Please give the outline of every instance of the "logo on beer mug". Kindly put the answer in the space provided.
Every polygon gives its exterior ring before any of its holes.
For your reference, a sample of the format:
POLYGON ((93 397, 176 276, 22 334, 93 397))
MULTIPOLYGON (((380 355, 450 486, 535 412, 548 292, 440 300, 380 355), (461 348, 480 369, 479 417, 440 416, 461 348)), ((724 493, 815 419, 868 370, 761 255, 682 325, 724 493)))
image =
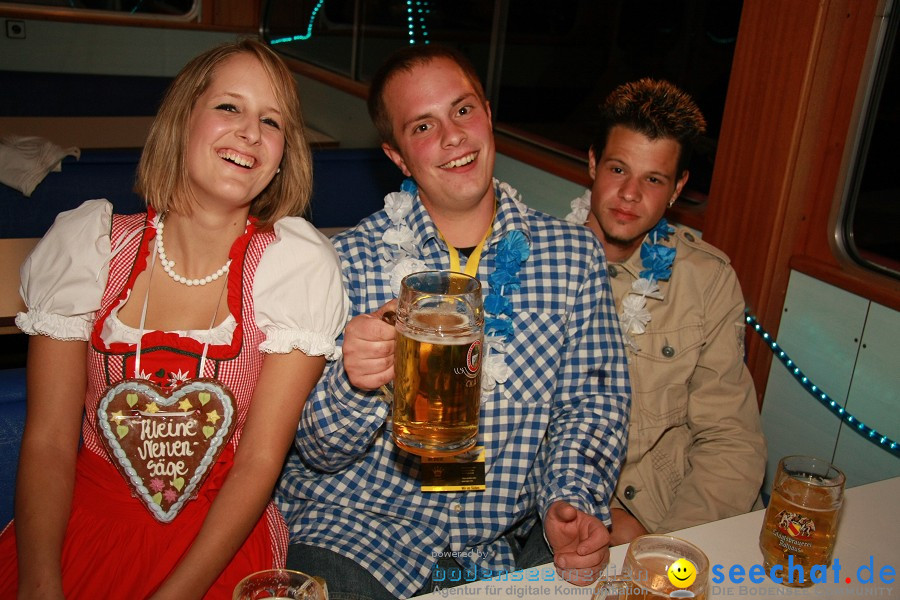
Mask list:
POLYGON ((467 374, 470 377, 474 377, 478 374, 479 370, 482 353, 482 344, 481 340, 476 340, 471 345, 467 353, 467 358, 466 362, 467 374))
POLYGON ((793 538, 800 539, 809 539, 815 531, 815 524, 813 520, 803 515, 784 510, 777 514, 778 529, 783 533, 793 538))

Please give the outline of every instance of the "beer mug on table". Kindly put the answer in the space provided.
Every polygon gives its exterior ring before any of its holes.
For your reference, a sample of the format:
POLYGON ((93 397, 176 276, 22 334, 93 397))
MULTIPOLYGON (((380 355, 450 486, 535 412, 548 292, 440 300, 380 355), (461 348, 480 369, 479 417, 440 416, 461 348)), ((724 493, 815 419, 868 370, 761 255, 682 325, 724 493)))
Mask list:
POLYGON ((450 456, 470 450, 476 443, 480 406, 482 349, 484 320, 480 283, 474 277, 450 271, 425 271, 407 275, 402 281, 396 319, 395 373, 393 395, 393 437, 397 445, 406 451, 422 456, 450 456))
POLYGON ((663 534, 648 534, 632 539, 626 552, 621 575, 601 579, 597 582, 592 600, 623 600, 677 598, 694 598, 706 600, 709 583, 709 559, 700 548, 682 539, 663 534))
POLYGON ((810 587, 813 583, 810 576, 812 568, 817 565, 831 565, 846 476, 828 461, 810 456, 789 456, 781 459, 776 472, 771 495, 760 536, 760 545, 767 574, 776 566, 781 566, 780 574, 776 568, 775 577, 780 576, 784 585, 792 587, 810 587))
POLYGON ((239 582, 233 593, 232 600, 328 600, 327 586, 321 578, 308 575, 302 572, 285 569, 270 569, 257 572, 249 575, 239 582))

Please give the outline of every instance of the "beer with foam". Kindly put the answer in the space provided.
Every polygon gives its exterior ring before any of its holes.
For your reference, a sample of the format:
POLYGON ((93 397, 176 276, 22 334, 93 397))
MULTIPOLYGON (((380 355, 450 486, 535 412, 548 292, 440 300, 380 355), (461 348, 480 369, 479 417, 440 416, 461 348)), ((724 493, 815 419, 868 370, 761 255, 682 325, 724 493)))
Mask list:
POLYGON ((817 565, 828 566, 831 562, 836 538, 839 515, 843 497, 844 474, 826 461, 812 457, 790 456, 782 459, 777 470, 759 541, 766 572, 770 574, 772 567, 779 565, 783 568, 774 574, 782 579, 782 584, 793 587, 807 587, 812 585, 810 574, 812 568, 817 565), (796 569, 788 571, 788 558, 792 554, 791 564, 802 566, 802 572, 796 569))
POLYGON ((704 600, 708 597, 709 579, 709 560, 700 548, 684 540, 663 534, 646 534, 632 540, 626 553, 621 575, 602 578, 597 582, 592 600, 640 600, 683 598, 693 598, 704 600), (678 567, 680 563, 688 564, 693 576, 683 580, 683 584, 677 585, 670 570, 678 567))
POLYGON ((422 456, 449 456, 470 450, 476 443, 480 407, 483 322, 479 285, 476 279, 458 273, 442 272, 425 272, 409 275, 404 280, 396 321, 396 343, 394 364, 393 417, 393 438, 400 448, 422 456))

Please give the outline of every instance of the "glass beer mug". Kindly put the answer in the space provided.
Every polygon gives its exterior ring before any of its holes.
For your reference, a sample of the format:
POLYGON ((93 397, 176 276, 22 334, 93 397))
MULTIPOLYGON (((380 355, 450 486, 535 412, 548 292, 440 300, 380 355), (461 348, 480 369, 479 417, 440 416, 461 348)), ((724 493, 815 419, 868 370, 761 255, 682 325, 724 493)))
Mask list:
POLYGON ((641 600, 678 598, 695 598, 699 600, 707 600, 710 571, 708 558, 700 548, 682 539, 663 534, 647 534, 630 541, 620 575, 601 579, 597 582, 592 600, 641 600))
POLYGON ((422 456, 450 456, 470 450, 476 443, 480 406, 482 349, 484 320, 480 283, 474 277, 450 271, 425 271, 408 275, 403 279, 395 323, 396 332, 395 371, 393 398, 393 437, 397 445, 406 451, 422 456))
POLYGON ((310 576, 302 572, 285 569, 271 569, 254 573, 246 577, 238 583, 233 593, 232 600, 328 600, 327 586, 322 578, 310 576))
POLYGON ((826 460, 808 456, 789 456, 781 459, 776 472, 770 501, 767 508, 759 542, 763 556, 766 573, 771 573, 772 568, 777 566, 774 575, 781 578, 782 584, 793 587, 811 587, 810 572, 815 565, 827 566, 831 563, 836 537, 840 509, 842 505, 845 475, 826 460), (793 567, 789 569, 789 555, 793 567))

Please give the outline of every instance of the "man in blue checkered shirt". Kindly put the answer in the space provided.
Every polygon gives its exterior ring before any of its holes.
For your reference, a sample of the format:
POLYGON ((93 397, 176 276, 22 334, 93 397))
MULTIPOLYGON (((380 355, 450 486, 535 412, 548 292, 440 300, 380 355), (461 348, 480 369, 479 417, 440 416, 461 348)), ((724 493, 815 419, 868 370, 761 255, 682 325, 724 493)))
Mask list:
POLYGON ((495 154, 489 107, 473 67, 455 51, 430 45, 407 48, 393 55, 372 80, 369 107, 388 157, 415 183, 386 198, 386 207, 335 238, 353 313, 343 335, 343 360, 332 362, 306 403, 296 439, 276 495, 292 536, 287 566, 325 577, 332 598, 407 598, 453 581, 481 578, 552 560, 557 568, 544 571, 542 578, 563 577, 584 586, 596 579, 609 558, 609 502, 624 455, 630 395, 627 365, 601 246, 589 230, 528 209, 511 186, 492 179, 495 154), (419 458, 398 448, 391 437, 390 407, 379 388, 393 379, 394 329, 380 318, 394 306, 401 276, 414 271, 452 268, 472 273, 482 282, 487 317, 478 444, 484 447, 486 479, 484 491, 422 492, 419 458), (463 569, 447 577, 448 564, 463 569))

